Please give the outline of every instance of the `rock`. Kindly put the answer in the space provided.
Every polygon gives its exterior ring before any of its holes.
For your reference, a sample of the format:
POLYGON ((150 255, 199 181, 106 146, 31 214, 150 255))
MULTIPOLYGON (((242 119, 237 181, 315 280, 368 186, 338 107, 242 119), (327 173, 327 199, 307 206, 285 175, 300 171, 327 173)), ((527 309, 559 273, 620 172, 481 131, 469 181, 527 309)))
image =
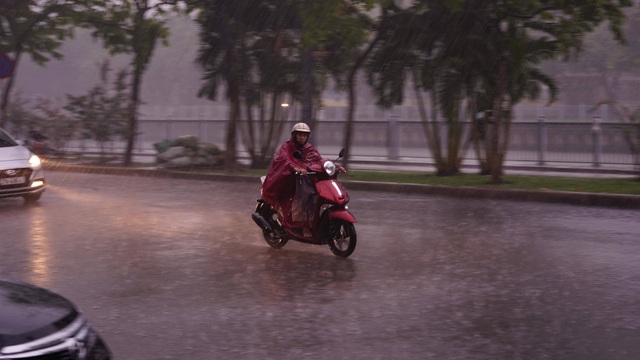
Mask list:
POLYGON ((219 166, 223 164, 224 158, 224 152, 219 149, 215 144, 202 142, 201 144, 195 136, 182 136, 174 140, 166 139, 154 144, 157 153, 156 157, 158 165, 165 167, 169 167, 174 168, 178 167, 207 166, 219 166))
POLYGON ((185 151, 186 149, 182 146, 175 146, 167 149, 164 152, 157 154, 157 158, 159 162, 166 162, 171 160, 172 159, 179 157, 185 156, 185 151))
POLYGON ((198 149, 198 139, 196 136, 190 135, 185 135, 187 136, 182 136, 175 140, 175 144, 178 146, 182 146, 189 149, 196 150, 198 149))
POLYGON ((159 154, 163 153, 171 147, 175 145, 175 142, 171 140, 166 139, 159 142, 153 144, 154 147, 159 154))

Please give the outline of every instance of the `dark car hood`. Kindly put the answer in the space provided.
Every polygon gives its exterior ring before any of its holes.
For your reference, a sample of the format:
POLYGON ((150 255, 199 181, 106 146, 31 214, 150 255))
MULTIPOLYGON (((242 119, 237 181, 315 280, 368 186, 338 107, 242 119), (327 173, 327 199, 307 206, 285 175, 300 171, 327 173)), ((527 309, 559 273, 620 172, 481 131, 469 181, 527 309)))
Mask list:
POLYGON ((27 284, 0 279, 0 347, 15 345, 34 340, 54 333, 67 326, 79 316, 78 311, 68 300, 50 291, 27 284))

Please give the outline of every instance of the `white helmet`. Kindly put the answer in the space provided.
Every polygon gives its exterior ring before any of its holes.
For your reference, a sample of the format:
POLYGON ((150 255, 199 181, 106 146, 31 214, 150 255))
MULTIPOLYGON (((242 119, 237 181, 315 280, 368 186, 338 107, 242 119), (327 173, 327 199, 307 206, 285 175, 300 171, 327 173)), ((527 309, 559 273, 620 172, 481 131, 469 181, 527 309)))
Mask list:
POLYGON ((300 123, 296 123, 292 128, 291 132, 292 134, 295 132, 302 132, 309 133, 311 132, 310 128, 307 124, 303 122, 298 122, 300 123))

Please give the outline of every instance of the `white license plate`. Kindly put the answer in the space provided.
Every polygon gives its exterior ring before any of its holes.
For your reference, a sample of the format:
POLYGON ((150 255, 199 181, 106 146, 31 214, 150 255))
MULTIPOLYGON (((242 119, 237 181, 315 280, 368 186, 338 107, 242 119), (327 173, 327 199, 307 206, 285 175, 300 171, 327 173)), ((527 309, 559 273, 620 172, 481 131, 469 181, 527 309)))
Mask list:
POLYGON ((25 182, 25 178, 23 177, 15 177, 13 178, 0 178, 0 186, 11 185, 17 184, 21 184, 25 182))

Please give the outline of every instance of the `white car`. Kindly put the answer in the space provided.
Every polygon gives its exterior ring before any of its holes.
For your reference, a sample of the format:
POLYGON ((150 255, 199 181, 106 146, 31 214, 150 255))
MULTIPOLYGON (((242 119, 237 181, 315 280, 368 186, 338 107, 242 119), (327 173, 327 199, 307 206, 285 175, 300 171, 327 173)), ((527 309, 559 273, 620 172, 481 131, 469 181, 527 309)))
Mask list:
POLYGON ((25 147, 21 145, 6 132, 0 128, 0 198, 13 197, 22 197, 28 202, 33 202, 37 201, 45 190, 46 184, 40 158, 32 153, 25 147))

